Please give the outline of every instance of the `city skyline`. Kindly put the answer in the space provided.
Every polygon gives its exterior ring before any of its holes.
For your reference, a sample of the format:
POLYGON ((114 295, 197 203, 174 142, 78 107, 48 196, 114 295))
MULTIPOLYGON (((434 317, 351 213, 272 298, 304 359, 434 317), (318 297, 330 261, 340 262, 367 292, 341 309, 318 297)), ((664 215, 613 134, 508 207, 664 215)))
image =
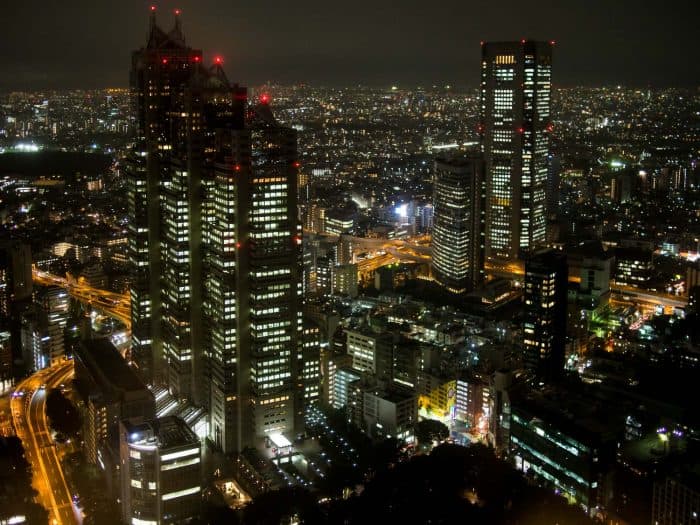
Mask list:
POLYGON ((555 48, 563 30, 571 42, 588 30, 583 76, 591 82, 613 62, 632 80, 639 59, 654 78, 668 78, 693 47, 678 10, 596 1, 544 8, 540 2, 425 6, 409 0, 393 10, 361 0, 345 8, 306 1, 230 7, 203 0, 190 21, 187 6, 143 5, 125 24, 120 7, 107 22, 103 6, 79 2, 38 12, 26 52, 63 53, 52 66, 30 61, 50 79, 72 78, 83 89, 0 93, 0 466, 0 523, 68 525, 471 523, 674 525, 697 522, 700 514, 700 410, 695 400, 700 357, 700 89, 694 88, 552 87, 577 62, 555 48), (415 76, 466 68, 480 76, 478 91, 438 84, 410 90, 394 76, 410 62, 415 76), (271 84, 249 90, 256 67, 273 75, 286 71, 343 81, 343 88, 271 84), (130 88, 85 89, 117 67, 130 88), (64 65, 78 45, 86 59, 75 72, 64 65), (256 33, 219 30, 233 16, 256 33), (145 20, 145 38, 131 38, 134 20, 145 20), (663 68, 651 63, 648 51, 642 40, 667 62, 663 68), (95 52, 103 54, 103 73, 89 63, 95 52), (43 21, 49 17, 53 40, 46 45, 43 21), (235 41, 248 42, 230 56, 225 48, 235 41), (394 79, 375 88, 366 85, 392 75, 394 79), (476 26, 485 40, 470 44, 476 26), (448 43, 451 53, 434 54, 448 43))
MULTIPOLYGON (((169 1, 155 2, 160 23, 168 26, 176 8, 182 9, 185 29, 190 39, 211 53, 205 56, 205 63, 217 56, 224 57, 227 74, 250 86, 267 82, 330 85, 356 84, 359 79, 370 85, 478 85, 479 42, 521 39, 556 40, 557 48, 555 85, 630 85, 645 86, 694 85, 700 81, 700 69, 693 61, 688 65, 683 53, 665 53, 667 48, 692 49, 699 44, 692 23, 700 14, 698 3, 677 1, 673 10, 630 2, 576 2, 554 7, 541 2, 522 4, 513 0, 497 5, 478 5, 450 2, 432 14, 418 1, 403 2, 398 13, 387 3, 360 2, 351 13, 316 0, 307 0, 292 7, 276 2, 262 6, 247 5, 222 6, 214 2, 169 1)), ((124 49, 142 40, 148 29, 142 17, 149 8, 149 2, 133 2, 116 7, 78 0, 66 5, 40 5, 36 0, 8 6, 3 13, 7 28, 0 64, 5 72, 0 90, 127 86, 121 71, 130 59, 124 49), (73 22, 80 20, 82 32, 69 29, 73 22), (30 22, 33 29, 30 39, 25 29, 30 22)))

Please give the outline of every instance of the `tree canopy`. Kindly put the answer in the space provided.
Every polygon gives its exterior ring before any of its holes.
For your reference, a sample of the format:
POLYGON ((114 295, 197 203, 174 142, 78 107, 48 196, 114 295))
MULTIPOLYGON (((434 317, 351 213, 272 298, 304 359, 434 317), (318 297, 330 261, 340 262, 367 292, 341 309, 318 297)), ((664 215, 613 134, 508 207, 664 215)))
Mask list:
POLYGON ((49 419, 51 427, 58 432, 71 436, 75 436, 79 431, 81 427, 81 421, 79 412, 70 400, 66 398, 60 390, 56 389, 52 389, 47 393, 46 406, 46 414, 49 419))
POLYGON ((420 445, 426 445, 430 444, 434 441, 442 442, 449 437, 449 431, 448 427, 439 421, 428 419, 424 419, 415 424, 415 436, 420 445))

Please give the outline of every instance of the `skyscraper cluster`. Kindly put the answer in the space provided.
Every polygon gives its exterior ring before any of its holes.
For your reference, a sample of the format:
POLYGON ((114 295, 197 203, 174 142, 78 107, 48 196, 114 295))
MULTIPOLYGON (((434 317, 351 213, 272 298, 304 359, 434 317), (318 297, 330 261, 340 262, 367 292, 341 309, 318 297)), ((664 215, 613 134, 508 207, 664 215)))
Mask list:
POLYGON ((481 158, 468 160, 463 157, 436 161, 434 183, 435 225, 433 235, 433 275, 438 282, 450 290, 459 293, 476 289, 482 283, 484 260, 506 262, 524 258, 546 243, 548 189, 549 135, 552 130, 550 107, 552 42, 519 41, 482 43, 479 134, 481 158), (457 165, 473 167, 465 169, 455 169, 457 165), (483 184, 477 177, 483 171, 483 184))
POLYGON ((209 68, 203 64, 202 51, 187 45, 177 11, 174 28, 167 33, 158 26, 152 11, 147 44, 132 54, 131 85, 139 135, 126 167, 129 180, 129 256, 132 273, 132 359, 146 381, 167 385, 172 394, 205 407, 210 415, 210 439, 226 452, 239 451, 259 437, 277 433, 293 434, 303 413, 304 373, 317 376, 312 367, 302 367, 301 268, 301 230, 297 220, 297 163, 295 131, 277 124, 265 94, 252 104, 245 88, 228 81, 218 57, 209 68))

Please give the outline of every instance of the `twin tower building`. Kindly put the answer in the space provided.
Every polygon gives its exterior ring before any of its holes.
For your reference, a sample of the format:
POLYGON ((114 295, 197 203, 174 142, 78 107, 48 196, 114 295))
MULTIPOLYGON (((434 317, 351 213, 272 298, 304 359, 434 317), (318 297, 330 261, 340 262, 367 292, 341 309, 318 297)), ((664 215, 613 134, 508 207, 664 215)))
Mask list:
POLYGON ((553 130, 550 113, 552 42, 539 42, 525 40, 518 42, 482 43, 480 98, 480 154, 438 159, 435 164, 434 189, 434 222, 432 244, 432 269, 435 280, 454 293, 471 292, 483 282, 485 260, 504 263, 526 256, 546 243, 547 210, 548 196, 555 191, 548 182, 550 134, 553 130))
MULTIPOLYGON (((177 11, 172 31, 161 30, 152 11, 147 44, 133 53, 130 81, 136 118, 137 142, 123 167, 128 179, 129 259, 132 270, 131 301, 132 361, 145 381, 167 385, 173 394, 207 408, 210 439, 226 452, 239 451, 264 436, 277 433, 292 435, 303 430, 303 413, 319 378, 319 358, 304 355, 302 308, 302 232, 297 216, 297 140, 294 130, 277 124, 265 95, 252 102, 245 88, 228 81, 219 59, 205 66, 202 51, 187 45, 177 11)), ((487 43, 482 46, 480 156, 436 160, 433 269, 436 279, 454 292, 470 291, 483 280, 484 258, 511 260, 545 242, 550 113, 551 43, 525 41, 517 43, 487 43)))
POLYGON ((278 433, 290 434, 303 427, 304 398, 310 381, 318 381, 318 359, 304 359, 302 343, 301 228, 297 218, 296 178, 299 167, 294 130, 277 124, 265 95, 252 102, 245 87, 229 82, 218 59, 210 66, 204 64, 202 51, 186 44, 178 12, 172 31, 161 30, 152 11, 147 44, 132 54, 131 84, 138 140, 124 167, 128 179, 129 259, 133 274, 131 287, 132 361, 145 381, 167 385, 173 394, 208 409, 210 438, 226 452, 241 451, 258 437, 278 433))

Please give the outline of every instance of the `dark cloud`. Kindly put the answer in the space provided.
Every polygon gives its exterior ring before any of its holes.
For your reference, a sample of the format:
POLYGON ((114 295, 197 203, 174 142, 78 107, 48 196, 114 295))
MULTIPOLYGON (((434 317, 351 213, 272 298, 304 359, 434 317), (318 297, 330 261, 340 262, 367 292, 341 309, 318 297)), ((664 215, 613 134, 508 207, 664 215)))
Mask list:
MULTIPOLYGON (((182 8, 184 27, 189 42, 210 55, 223 54, 230 77, 251 85, 269 81, 339 85, 400 83, 429 85, 433 83, 478 84, 479 40, 509 40, 525 38, 556 40, 554 81, 561 84, 699 85, 700 67, 697 58, 700 41, 695 26, 700 16, 700 3, 695 0, 658 2, 631 0, 488 0, 355 0, 346 3, 335 0, 167 0, 156 3, 161 26, 171 27, 173 8, 182 8)), ((66 0, 59 2, 44 0, 9 1, 2 7, 3 33, 0 48, 0 89, 67 87, 94 87, 127 85, 130 51, 145 42, 149 2, 133 0, 66 0)))

